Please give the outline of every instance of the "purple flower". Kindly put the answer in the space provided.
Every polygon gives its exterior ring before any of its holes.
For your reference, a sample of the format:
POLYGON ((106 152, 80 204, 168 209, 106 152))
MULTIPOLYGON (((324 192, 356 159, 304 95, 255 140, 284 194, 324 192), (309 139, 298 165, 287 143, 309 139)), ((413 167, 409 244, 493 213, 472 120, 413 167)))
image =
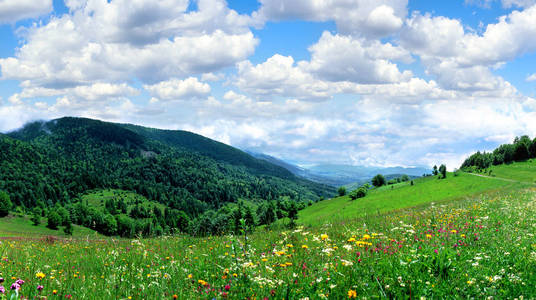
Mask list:
POLYGON ((16 282, 17 284, 21 286, 25 283, 24 280, 20 279, 19 278, 16 282))
POLYGON ((0 286, 0 293, 3 293, 1 294, 5 293, 5 288, 2 286, 0 286))
POLYGON ((4 278, 0 277, 0 283, 3 283, 4 282, 4 278))
POLYGON ((20 285, 18 283, 14 283, 11 285, 11 289, 14 290, 18 291, 20 289, 20 285))
POLYGON ((37 288, 37 289, 40 293, 44 288, 42 285, 38 285, 37 288))

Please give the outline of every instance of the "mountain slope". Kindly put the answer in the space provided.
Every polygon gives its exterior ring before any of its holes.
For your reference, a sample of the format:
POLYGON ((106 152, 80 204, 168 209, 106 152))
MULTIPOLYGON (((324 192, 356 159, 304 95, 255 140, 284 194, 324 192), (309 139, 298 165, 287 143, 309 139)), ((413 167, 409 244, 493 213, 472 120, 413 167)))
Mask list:
POLYGON ((154 129, 137 126, 111 123, 88 119, 67 117, 46 122, 32 122, 21 129, 0 137, 0 188, 7 191, 15 205, 30 208, 36 206, 46 207, 59 203, 69 203, 88 190, 104 188, 115 188, 134 191, 154 201, 160 202, 171 208, 182 210, 191 216, 196 216, 209 209, 216 209, 229 202, 235 202, 239 199, 275 199, 287 197, 295 201, 306 201, 333 194, 333 188, 311 182, 295 176, 285 169, 267 162, 258 160, 239 150, 192 133, 154 129))

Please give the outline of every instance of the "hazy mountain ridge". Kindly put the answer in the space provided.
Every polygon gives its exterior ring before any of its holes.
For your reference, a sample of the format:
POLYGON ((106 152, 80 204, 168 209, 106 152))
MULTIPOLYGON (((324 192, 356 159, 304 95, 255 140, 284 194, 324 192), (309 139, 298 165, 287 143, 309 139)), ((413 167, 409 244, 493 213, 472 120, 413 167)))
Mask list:
POLYGON ((378 174, 382 174, 390 179, 395 178, 404 174, 413 178, 422 176, 423 174, 430 173, 429 169, 422 167, 379 167, 361 166, 330 164, 320 164, 311 166, 306 168, 297 166, 278 158, 265 154, 246 151, 257 158, 265 160, 285 168, 294 174, 316 182, 330 185, 335 187, 347 185, 354 185, 358 183, 362 184, 370 181, 372 177, 378 174))

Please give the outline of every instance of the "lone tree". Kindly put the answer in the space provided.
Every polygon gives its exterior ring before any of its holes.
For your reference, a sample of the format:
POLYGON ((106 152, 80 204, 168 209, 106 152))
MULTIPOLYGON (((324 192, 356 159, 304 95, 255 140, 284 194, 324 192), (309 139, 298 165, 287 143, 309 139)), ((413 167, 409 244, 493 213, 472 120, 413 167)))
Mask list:
POLYGON ((51 210, 48 215, 48 220, 47 227, 54 230, 57 230, 59 225, 61 224, 62 220, 59 214, 55 211, 51 209, 51 210))
POLYGON ((438 169, 436 165, 434 165, 433 168, 433 173, 434 177, 436 175, 438 175, 438 169))
POLYGON ((446 171, 446 166, 447 165, 443 164, 439 167, 439 172, 441 173, 441 177, 442 179, 446 178, 446 174, 447 170, 446 171))
POLYGON ((8 215, 9 213, 9 209, 10 209, 12 205, 9 195, 5 192, 0 190, 0 217, 4 217, 8 215))
POLYGON ((372 183, 375 187, 379 187, 385 185, 386 183, 385 177, 383 175, 379 174, 378 174, 372 178, 372 183))
POLYGON ((294 228, 296 225, 296 221, 298 218, 298 209, 295 202, 292 202, 288 210, 288 217, 290 220, 289 226, 290 228, 294 228))
POLYGON ((341 186, 338 190, 339 197, 340 196, 344 196, 346 193, 346 188, 343 186, 341 186))
POLYGON ((40 223, 41 216, 42 212, 40 208, 39 207, 35 207, 33 210, 31 220, 32 221, 34 226, 38 226, 40 223))

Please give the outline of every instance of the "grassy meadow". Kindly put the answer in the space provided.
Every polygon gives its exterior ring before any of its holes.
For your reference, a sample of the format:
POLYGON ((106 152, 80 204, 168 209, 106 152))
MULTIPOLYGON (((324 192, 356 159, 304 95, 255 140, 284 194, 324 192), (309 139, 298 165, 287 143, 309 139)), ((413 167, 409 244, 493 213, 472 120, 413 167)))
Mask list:
POLYGON ((409 181, 389 186, 384 186, 370 191, 366 197, 355 200, 351 200, 348 196, 339 197, 323 201, 300 211, 298 222, 305 225, 315 226, 327 222, 347 221, 361 218, 367 215, 384 213, 389 211, 426 204, 432 202, 442 202, 471 197, 483 192, 508 188, 516 188, 525 185, 521 183, 505 181, 498 178, 486 178, 460 172, 458 176, 449 173, 446 179, 439 180, 434 176, 415 179, 413 187, 409 181))
MULTIPOLYGON (((536 298, 536 245, 534 238, 536 231, 536 191, 531 185, 461 173, 455 177, 450 174, 445 181, 432 177, 415 180, 413 186, 406 183, 371 191, 366 197, 352 201, 345 196, 317 203, 301 211, 296 229, 280 229, 260 228, 252 234, 235 236, 230 235, 201 238, 178 236, 143 239, 106 238, 80 231, 71 238, 51 239, 38 237, 49 233, 39 226, 29 230, 31 222, 22 218, 4 218, 1 222, 20 222, 0 229, 1 236, 21 234, 22 238, 0 240, 0 276, 5 293, 0 293, 0 299, 140 299, 308 299, 379 298, 466 298, 536 298)), ((86 200, 99 204, 98 196, 111 196, 115 191, 91 193, 86 200)))
POLYGON ((338 226, 330 225, 311 227, 303 226, 293 230, 258 232, 248 236, 230 236, 199 238, 180 236, 140 240, 112 239, 88 240, 75 238, 55 241, 5 240, 0 245, 0 267, 8 297, 17 292, 8 288, 19 279, 25 281, 18 292, 23 298, 126 299, 206 299, 218 298, 248 299, 356 298, 371 297, 406 298, 411 297, 444 298, 456 294, 461 298, 472 297, 481 298, 491 296, 497 298, 536 297, 536 245, 534 241, 536 214, 536 203, 533 190, 496 192, 443 204, 403 210, 380 216, 369 217, 363 221, 338 226))

